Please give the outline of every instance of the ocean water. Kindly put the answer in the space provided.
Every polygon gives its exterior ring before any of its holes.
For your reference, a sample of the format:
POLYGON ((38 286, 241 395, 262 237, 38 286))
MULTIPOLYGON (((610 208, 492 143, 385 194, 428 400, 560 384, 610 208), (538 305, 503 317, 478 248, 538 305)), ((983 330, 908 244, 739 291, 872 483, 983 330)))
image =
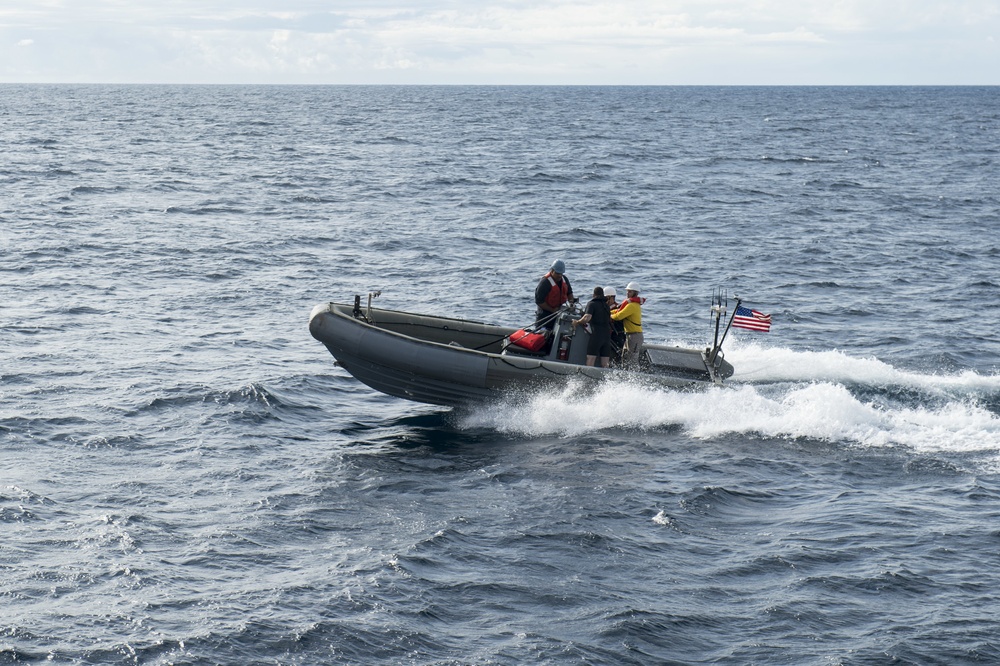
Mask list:
POLYGON ((1000 88, 703 88, 62 86, 1 85, 0 110, 0 664, 960 664, 1000 662, 1000 88), (592 392, 575 385, 458 412, 389 398, 355 382, 307 332, 308 313, 315 304, 381 290, 375 305, 512 325, 531 321, 533 286, 554 258, 562 258, 579 296, 596 286, 641 282, 647 340, 701 346, 709 340, 711 291, 720 288, 774 317, 772 333, 734 332, 726 344, 737 373, 727 387, 672 392, 619 380, 592 392))

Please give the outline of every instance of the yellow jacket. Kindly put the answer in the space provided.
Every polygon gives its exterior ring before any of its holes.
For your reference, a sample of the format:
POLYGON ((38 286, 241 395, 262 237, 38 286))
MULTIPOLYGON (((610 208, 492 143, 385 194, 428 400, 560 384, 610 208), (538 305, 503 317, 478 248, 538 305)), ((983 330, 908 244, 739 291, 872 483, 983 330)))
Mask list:
POLYGON ((640 304, 633 301, 626 301, 619 309, 612 311, 611 316, 613 320, 623 322, 625 333, 633 333, 642 332, 641 321, 641 309, 640 304))

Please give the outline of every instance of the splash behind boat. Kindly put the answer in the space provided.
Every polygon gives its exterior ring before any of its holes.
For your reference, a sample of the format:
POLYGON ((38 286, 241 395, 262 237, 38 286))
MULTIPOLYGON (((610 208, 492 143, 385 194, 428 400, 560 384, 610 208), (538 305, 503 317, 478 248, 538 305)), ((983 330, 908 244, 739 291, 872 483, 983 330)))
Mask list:
MULTIPOLYGON (((458 319, 372 308, 370 293, 367 308, 362 309, 357 295, 353 305, 332 303, 315 306, 310 317, 310 333, 327 347, 340 366, 366 385, 389 395, 425 403, 453 406, 487 401, 509 391, 576 378, 595 380, 631 372, 670 387, 720 384, 733 374, 733 366, 724 360, 720 342, 703 350, 646 343, 640 361, 622 369, 585 366, 588 333, 583 326, 574 328, 570 322, 582 313, 576 305, 566 306, 556 314, 548 345, 534 352, 512 343, 519 329, 458 319)), ((721 313, 716 311, 716 332, 721 313)))

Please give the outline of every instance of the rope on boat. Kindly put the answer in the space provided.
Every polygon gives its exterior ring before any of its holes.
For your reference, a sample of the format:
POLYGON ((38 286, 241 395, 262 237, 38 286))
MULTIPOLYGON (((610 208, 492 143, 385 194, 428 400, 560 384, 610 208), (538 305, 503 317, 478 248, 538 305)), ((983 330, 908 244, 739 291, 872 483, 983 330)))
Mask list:
MULTIPOLYGON (((529 327, 524 327, 524 330, 538 331, 536 330, 556 317, 564 310, 561 309, 543 318, 535 321, 533 325, 529 327)), ((510 336, 505 335, 480 346, 473 348, 473 350, 478 351, 502 341, 510 336)))
MULTIPOLYGON (((587 366, 565 363, 558 364, 558 367, 572 368, 569 372, 561 372, 555 369, 546 363, 546 359, 531 359, 536 361, 538 365, 531 368, 527 368, 519 365, 506 357, 500 356, 500 360, 511 367, 521 370, 544 370, 549 373, 561 377, 565 377, 571 375, 580 375, 589 376, 582 370, 585 368, 594 368, 594 366, 587 366)), ((606 368, 596 368, 599 370, 609 370, 606 368)), ((524 358, 515 356, 514 358, 524 358)))

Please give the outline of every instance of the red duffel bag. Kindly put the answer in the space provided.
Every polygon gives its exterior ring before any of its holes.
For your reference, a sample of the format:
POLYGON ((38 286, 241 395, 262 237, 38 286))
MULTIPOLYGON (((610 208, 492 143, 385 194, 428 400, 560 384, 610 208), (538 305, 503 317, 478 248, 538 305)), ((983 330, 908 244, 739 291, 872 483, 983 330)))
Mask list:
POLYGON ((546 338, 544 334, 527 331, 521 329, 510 335, 510 343, 534 352, 541 350, 544 345, 546 338))

